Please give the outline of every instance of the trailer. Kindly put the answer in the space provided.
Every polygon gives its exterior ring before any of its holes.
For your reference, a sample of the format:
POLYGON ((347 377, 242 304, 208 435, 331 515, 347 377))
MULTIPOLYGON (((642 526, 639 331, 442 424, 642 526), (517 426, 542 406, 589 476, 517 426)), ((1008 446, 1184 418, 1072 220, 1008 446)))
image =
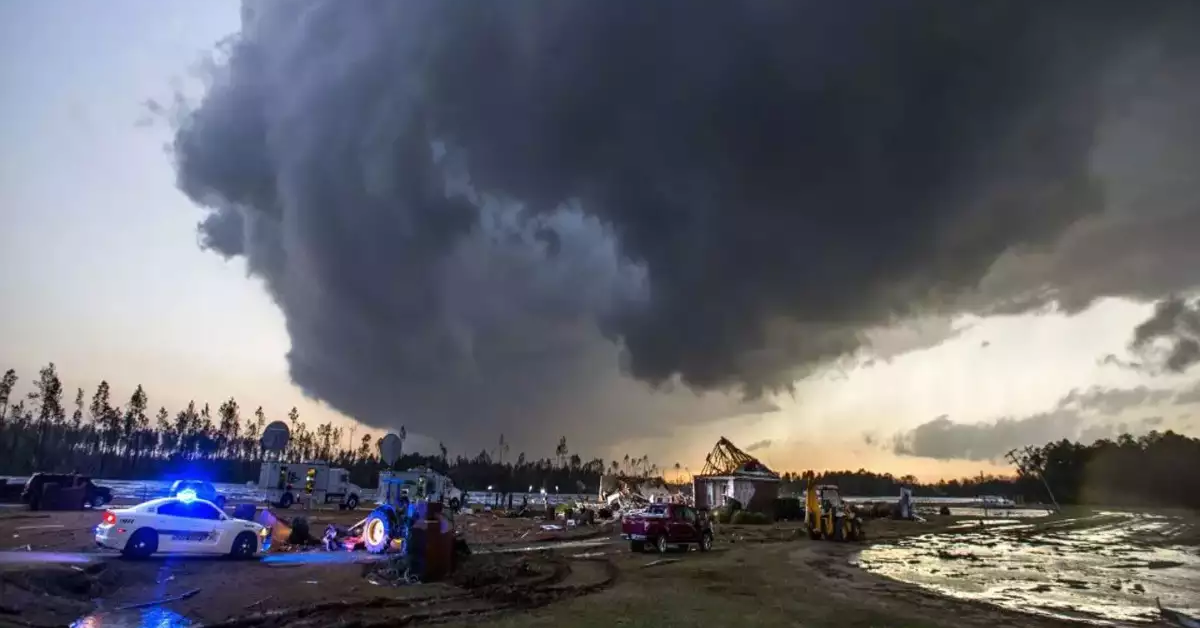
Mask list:
POLYGON ((356 509, 362 497, 364 490, 349 481, 349 474, 347 470, 330 466, 328 462, 320 461, 294 462, 270 461, 261 465, 257 487, 271 503, 280 508, 288 508, 297 502, 311 508, 335 504, 341 509, 356 509))

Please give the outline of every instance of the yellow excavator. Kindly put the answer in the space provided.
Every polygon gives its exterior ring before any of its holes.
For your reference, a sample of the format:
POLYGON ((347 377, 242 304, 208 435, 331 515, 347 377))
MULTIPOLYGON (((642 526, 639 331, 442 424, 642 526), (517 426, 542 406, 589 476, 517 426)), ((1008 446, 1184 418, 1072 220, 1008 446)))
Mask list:
POLYGON ((807 483, 805 503, 806 511, 805 517, 806 527, 810 538, 814 540, 851 541, 864 541, 866 537, 862 520, 849 506, 841 500, 837 485, 816 485, 814 473, 808 470, 803 476, 807 483))

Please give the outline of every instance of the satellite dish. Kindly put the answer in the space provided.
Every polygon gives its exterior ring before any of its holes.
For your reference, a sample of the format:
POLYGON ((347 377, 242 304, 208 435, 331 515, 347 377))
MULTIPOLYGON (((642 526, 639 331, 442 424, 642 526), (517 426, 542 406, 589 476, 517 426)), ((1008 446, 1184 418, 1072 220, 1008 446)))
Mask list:
POLYGON ((379 447, 380 449, 380 454, 383 462, 390 467, 400 457, 402 448, 402 440, 397 434, 389 433, 381 440, 379 447))
POLYGON ((280 452, 286 448, 290 437, 290 432, 287 424, 282 421, 274 421, 265 427, 260 441, 262 446, 265 451, 280 452))

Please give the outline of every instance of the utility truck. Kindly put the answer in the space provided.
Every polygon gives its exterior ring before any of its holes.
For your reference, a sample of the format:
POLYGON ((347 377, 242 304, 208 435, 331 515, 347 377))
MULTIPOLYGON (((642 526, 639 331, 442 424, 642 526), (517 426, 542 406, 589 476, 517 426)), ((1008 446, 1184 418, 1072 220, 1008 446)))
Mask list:
POLYGON ((312 461, 295 463, 275 461, 262 463, 257 488, 265 494, 268 501, 280 508, 288 508, 297 502, 311 508, 335 503, 341 509, 356 509, 363 494, 363 489, 349 481, 349 471, 334 467, 323 461, 312 461))

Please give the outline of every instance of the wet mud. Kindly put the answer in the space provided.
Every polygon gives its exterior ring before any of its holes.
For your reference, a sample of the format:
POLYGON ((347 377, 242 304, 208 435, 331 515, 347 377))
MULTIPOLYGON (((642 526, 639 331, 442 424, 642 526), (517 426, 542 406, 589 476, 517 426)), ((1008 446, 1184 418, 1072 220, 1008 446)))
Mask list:
POLYGON ((1200 553, 1197 546, 1195 521, 1187 518, 1137 513, 1105 512, 1087 516, 1039 522, 1029 520, 993 519, 956 524, 939 533, 908 537, 867 547, 850 561, 866 570, 953 597, 991 603, 1009 609, 1101 625, 1157 622, 1156 597, 1166 606, 1194 613, 1200 612, 1200 553))

